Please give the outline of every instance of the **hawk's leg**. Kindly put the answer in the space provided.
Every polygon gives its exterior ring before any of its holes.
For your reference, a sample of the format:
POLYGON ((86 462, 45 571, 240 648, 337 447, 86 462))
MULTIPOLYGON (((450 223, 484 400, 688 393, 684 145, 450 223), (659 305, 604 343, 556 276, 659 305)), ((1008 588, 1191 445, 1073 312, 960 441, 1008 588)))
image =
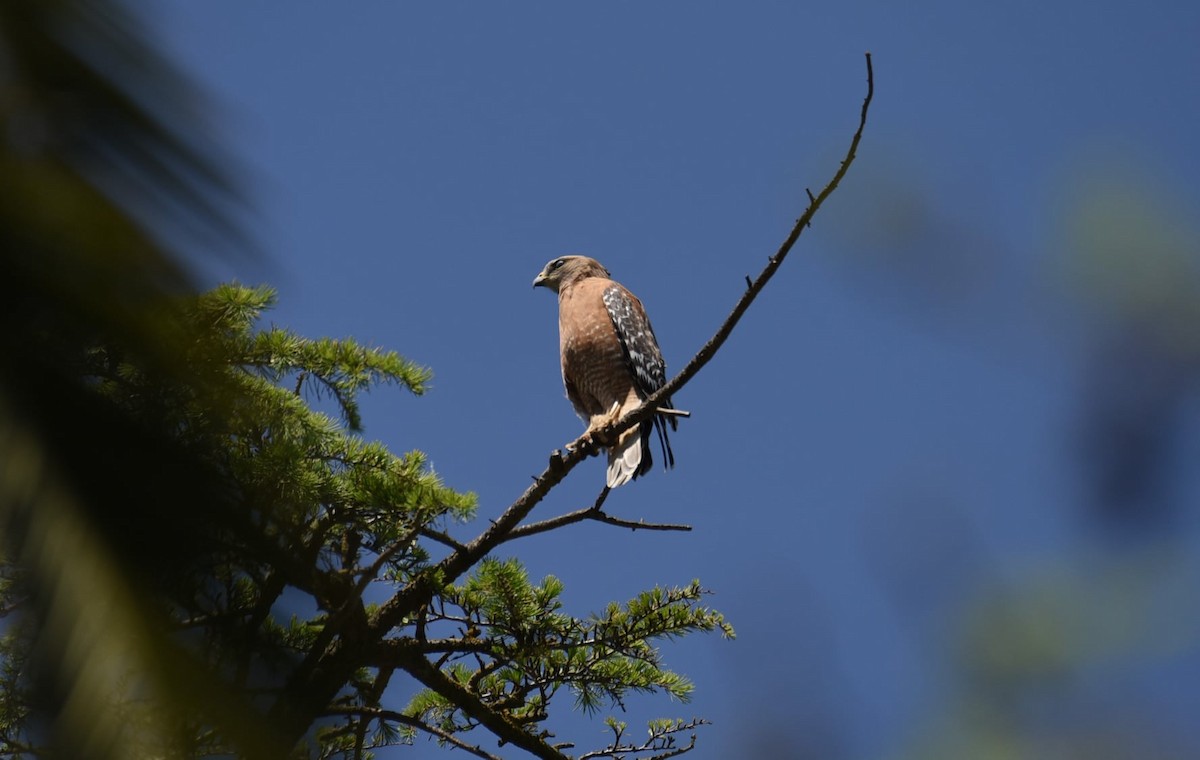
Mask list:
POLYGON ((584 434, 589 440, 593 438, 599 443, 604 446, 610 445, 613 441, 606 436, 601 436, 597 434, 604 428, 616 422, 621 416, 621 401, 616 401, 612 406, 608 412, 592 416, 590 423, 584 434))
MULTIPOLYGON (((609 447, 614 442, 607 436, 597 435, 601 430, 619 420, 621 416, 621 401, 613 404, 609 411, 591 416, 589 425, 581 437, 580 444, 585 445, 594 440, 602 447, 609 447)), ((574 450, 574 446, 568 444, 566 448, 570 451, 574 450)))

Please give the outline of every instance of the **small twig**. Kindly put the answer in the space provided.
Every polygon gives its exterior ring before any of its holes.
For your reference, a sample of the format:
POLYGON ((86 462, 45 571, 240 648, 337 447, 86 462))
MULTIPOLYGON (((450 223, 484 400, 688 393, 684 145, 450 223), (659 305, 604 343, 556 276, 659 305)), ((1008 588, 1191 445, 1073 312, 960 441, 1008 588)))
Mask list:
POLYGON ((690 411, 681 410, 667 407, 658 407, 656 411, 659 414, 689 418, 691 415, 690 411))
POLYGON ((501 543, 538 534, 588 519, 589 515, 595 511, 591 506, 572 512, 514 528, 497 543, 501 543))
POLYGON ((611 492, 611 488, 609 486, 605 485, 599 493, 591 508, 592 510, 599 511, 602 507, 611 492))
POLYGON ((588 519, 589 515, 599 511, 612 490, 606 485, 598 495, 592 506, 542 521, 514 528, 497 543, 499 543, 548 531, 566 525, 588 519))
POLYGON ((448 534, 429 527, 423 527, 420 531, 420 535, 433 540, 446 546, 455 551, 461 551, 465 546, 448 535, 448 534))
POLYGON ((692 526, 684 524, 648 523, 642 520, 636 521, 626 520, 614 517, 598 509, 593 509, 584 517, 611 525, 628 528, 635 531, 639 529, 658 531, 674 531, 691 532, 692 526))
POLYGON ((512 530, 502 539, 501 543, 553 530, 571 524, 588 520, 592 520, 633 530, 678 531, 692 531, 692 526, 681 524, 649 523, 641 520, 637 521, 625 520, 611 516, 601 509, 611 489, 605 486, 592 506, 544 520, 520 526, 512 530))

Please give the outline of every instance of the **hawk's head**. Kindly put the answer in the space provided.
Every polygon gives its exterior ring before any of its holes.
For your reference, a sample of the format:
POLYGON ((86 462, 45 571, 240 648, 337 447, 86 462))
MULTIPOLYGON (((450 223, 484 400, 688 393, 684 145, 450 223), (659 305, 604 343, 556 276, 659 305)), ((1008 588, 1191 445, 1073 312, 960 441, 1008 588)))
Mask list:
POLYGON ((541 286, 546 287, 557 293, 564 287, 577 281, 591 277, 609 278, 609 273, 600 263, 593 259, 582 255, 569 255, 554 259, 548 262, 533 282, 534 287, 541 286))

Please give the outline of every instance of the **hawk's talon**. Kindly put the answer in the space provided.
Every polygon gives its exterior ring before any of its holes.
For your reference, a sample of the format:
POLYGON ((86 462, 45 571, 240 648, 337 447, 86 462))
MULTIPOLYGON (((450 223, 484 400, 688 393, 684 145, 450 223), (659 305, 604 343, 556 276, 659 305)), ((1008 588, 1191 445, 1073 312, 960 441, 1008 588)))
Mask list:
MULTIPOLYGON (((595 431, 588 430, 578 440, 579 447, 586 447, 590 446, 594 443, 600 443, 599 438, 595 437, 595 431)), ((572 450, 576 447, 569 446, 572 450)))

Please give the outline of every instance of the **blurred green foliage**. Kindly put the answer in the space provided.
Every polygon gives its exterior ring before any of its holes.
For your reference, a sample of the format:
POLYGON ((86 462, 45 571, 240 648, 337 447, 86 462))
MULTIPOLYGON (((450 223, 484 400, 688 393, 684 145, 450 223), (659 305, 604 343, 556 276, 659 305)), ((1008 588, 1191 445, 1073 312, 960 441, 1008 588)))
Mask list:
POLYGON ((975 585, 950 616, 947 691, 901 757, 926 759, 971 757, 1001 760, 1032 758, 1194 758, 1194 736, 1178 727, 1189 720, 1194 691, 1185 674, 1200 649, 1200 609, 1194 593, 1200 577, 1195 559, 1194 485, 1187 464, 1200 371, 1200 234, 1169 190, 1132 162, 1128 152, 1093 154, 1066 178, 1055 208, 1057 224, 1044 274, 1054 281, 1053 293, 1063 298, 1036 325, 1071 338, 1073 354, 1081 356, 1071 420, 1074 429, 1064 431, 1071 480, 1082 485, 1067 547, 975 585))

